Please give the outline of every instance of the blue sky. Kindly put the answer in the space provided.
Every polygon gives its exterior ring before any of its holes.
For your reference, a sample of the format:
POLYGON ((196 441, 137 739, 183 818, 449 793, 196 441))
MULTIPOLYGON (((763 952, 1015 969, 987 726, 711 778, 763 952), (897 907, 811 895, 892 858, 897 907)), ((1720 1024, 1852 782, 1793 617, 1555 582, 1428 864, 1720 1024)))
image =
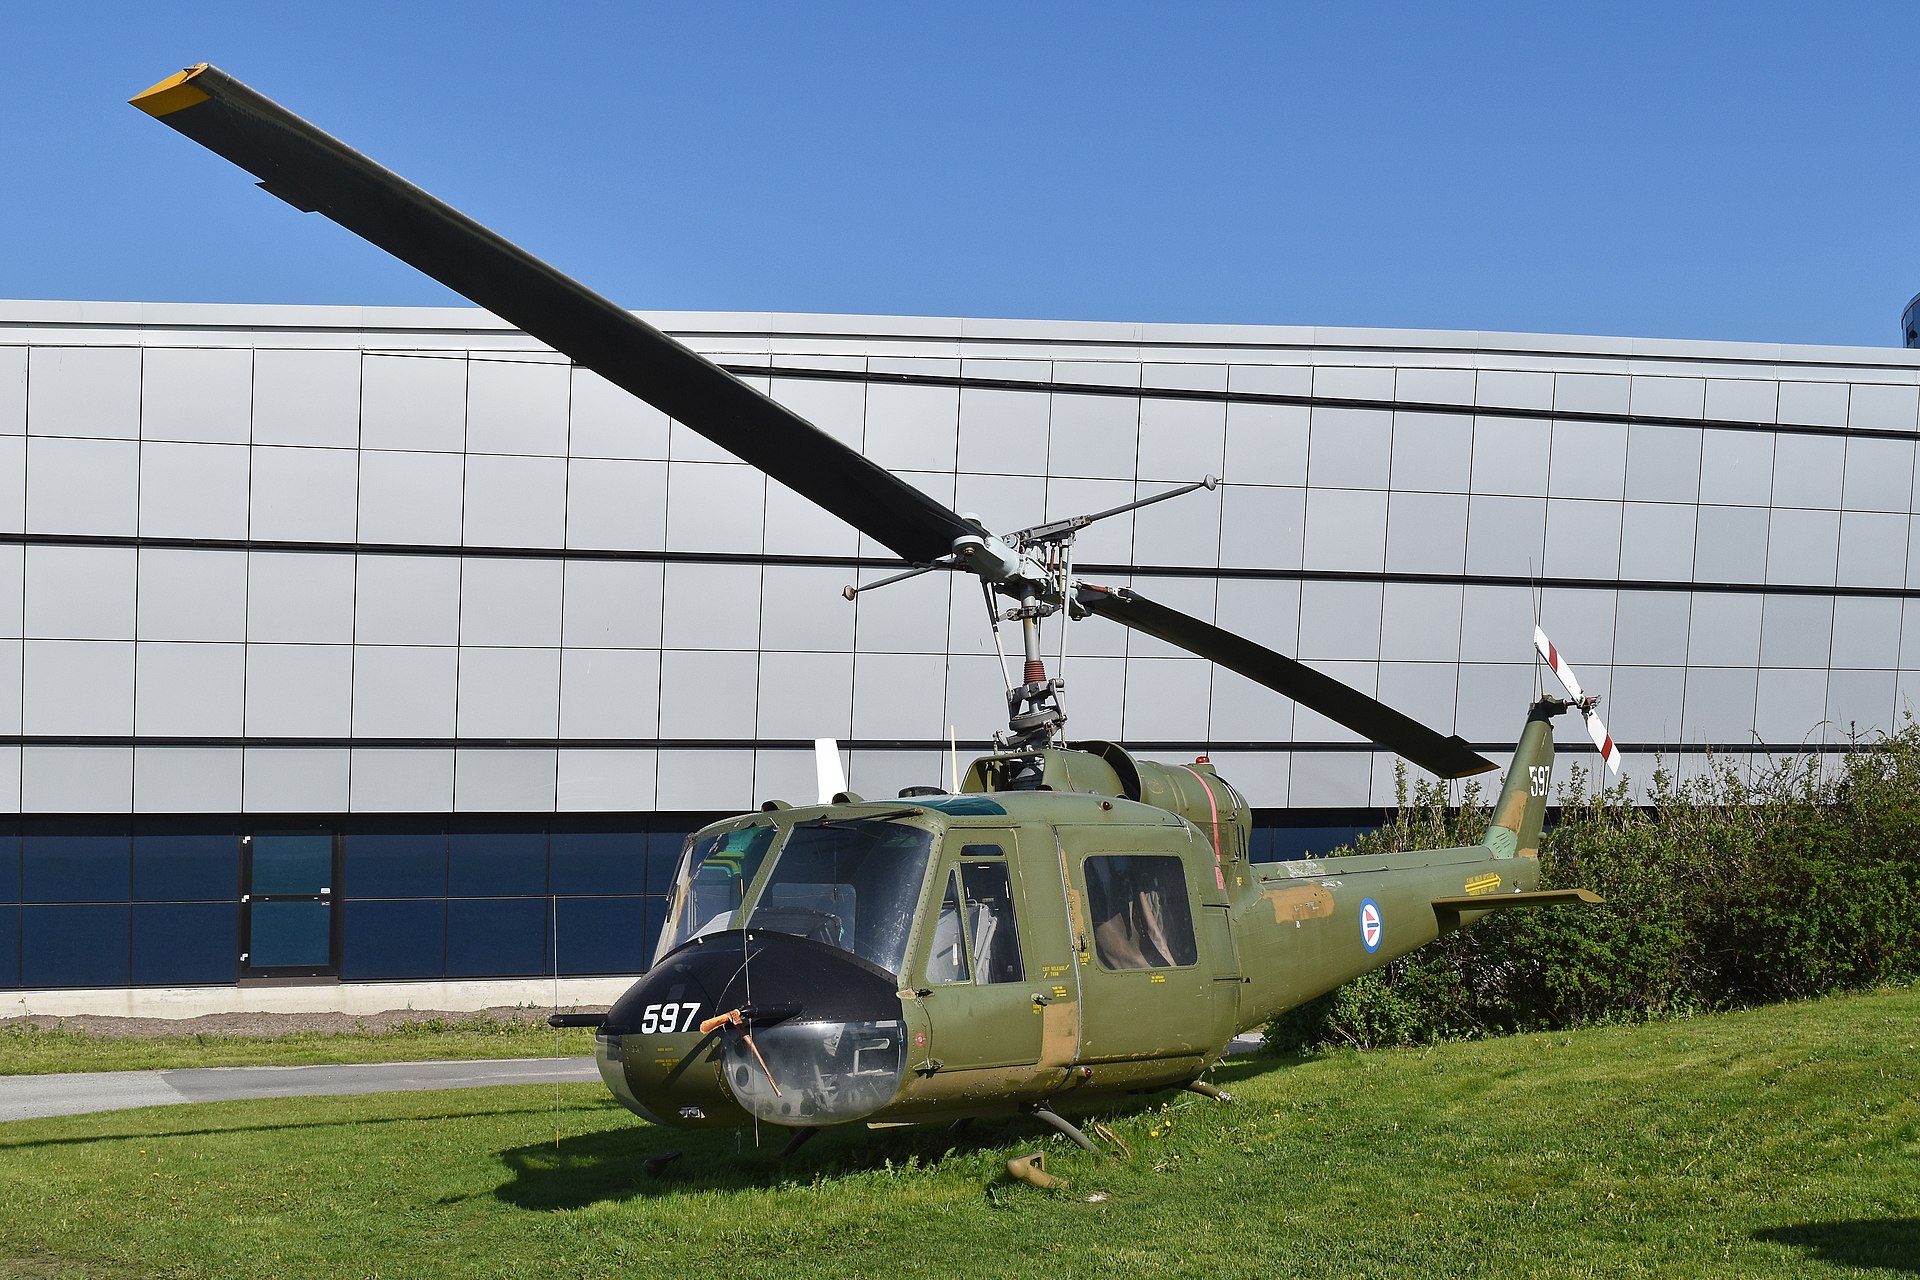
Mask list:
POLYGON ((252 189, 244 175, 125 105, 126 98, 188 62, 211 61, 629 307, 768 310, 1511 330, 1894 346, 1900 308, 1920 287, 1919 6, 1903 3, 1808 5, 967 4, 516 4, 120 4, 12 6, 6 18, 10 86, 0 105, 0 297, 439 305, 452 295, 341 231, 252 189))

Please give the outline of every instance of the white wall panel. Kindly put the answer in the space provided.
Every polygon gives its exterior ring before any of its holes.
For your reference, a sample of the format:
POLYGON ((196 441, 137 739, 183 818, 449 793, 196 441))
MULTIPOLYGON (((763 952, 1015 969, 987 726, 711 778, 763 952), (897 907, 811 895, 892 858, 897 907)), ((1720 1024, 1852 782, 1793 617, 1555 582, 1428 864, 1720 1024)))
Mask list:
POLYGON ((252 441, 257 445, 293 445, 353 449, 360 444, 360 377, 362 357, 357 350, 263 349, 253 352, 252 441))
POLYGON ((1239 485, 1302 485, 1306 483, 1311 410, 1305 406, 1234 402, 1227 406, 1227 430, 1223 476, 1239 485))
POLYGON ((137 531, 140 445, 135 441, 52 438, 29 439, 27 457, 26 526, 29 532, 49 534, 131 535, 137 531))
POLYGON ((558 751, 555 808, 562 812, 618 812, 643 813, 656 807, 657 752, 650 750, 606 750, 558 751))
POLYGON ((181 538, 239 539, 247 537, 250 452, 244 445, 147 442, 140 449, 140 534, 150 537, 181 538))
POLYGON ((251 474, 250 537, 267 541, 354 541, 356 534, 360 456, 351 450, 277 446, 253 448, 251 474))
POLYGON ((355 651, 352 704, 353 733, 357 737, 439 738, 451 736, 455 731, 458 681, 458 650, 442 647, 361 645, 355 651))
POLYGON ((186 641, 241 641, 246 639, 249 556, 241 551, 144 548, 138 552, 137 633, 141 639, 186 641))
POLYGON ((455 810, 465 812, 552 812, 555 806, 557 760, 555 750, 487 749, 462 749, 455 752, 455 810))
POLYGON ((354 812, 448 812, 454 807, 454 753, 451 749, 363 748, 351 752, 350 801, 354 812))
POLYGON ((563 544, 567 509, 567 467, 564 458, 510 456, 470 453, 466 462, 462 541, 474 547, 557 547, 563 544))
POLYGON ((465 415, 468 360, 460 356, 366 354, 362 366, 361 445, 370 450, 421 450, 457 453, 465 447, 465 415))
POLYGON ((133 749, 125 747, 74 747, 30 746, 23 749, 20 767, 21 812, 43 814, 89 813, 116 814, 131 812, 133 799, 133 749))
POLYGON ((243 764, 243 806, 248 813, 281 812, 303 814, 347 812, 349 804, 349 751, 338 749, 277 748, 247 748, 243 764))
POLYGON ((461 578, 460 640, 466 646, 556 646, 560 641, 562 622, 561 609, 564 567, 558 560, 468 557, 462 561, 461 578))
POLYGON ((26 432, 28 347, 23 346, 0 346, 0 434, 18 435, 26 432))
POLYGON ((245 646, 233 644, 160 642, 140 642, 136 656, 134 733, 143 736, 178 737, 234 737, 244 732, 245 646))
POLYGON ((324 553, 253 552, 248 558, 247 601, 247 638, 256 641, 295 643, 348 644, 354 639, 355 593, 355 561, 352 555, 324 553))
POLYGON ((558 732, 560 693, 560 655, 557 649, 529 648, 488 648, 469 645, 461 648, 459 666, 459 707, 454 731, 461 737, 554 738, 558 732))
POLYGON ((36 347, 30 352, 28 378, 28 432, 34 435, 130 440, 138 439, 142 353, 138 348, 103 347, 36 347))
POLYGON ((138 813, 177 813, 188 814, 237 813, 243 809, 243 752, 238 748, 140 747, 134 750, 133 781, 133 810, 138 813))
POLYGON ((357 558, 355 590, 355 638, 360 645, 454 645, 459 641, 462 561, 452 556, 363 555, 357 558))
POLYGON ((246 733, 250 736, 287 737, 345 737, 350 732, 354 655, 350 645, 282 644, 251 643, 247 647, 246 733))
POLYGON ((464 460, 459 454, 365 450, 361 453, 358 536, 362 542, 400 544, 458 544, 461 540, 464 460))
POLYGON ((30 640, 25 642, 21 731, 28 735, 128 735, 133 730, 134 646, 131 641, 30 640))
POLYGON ((128 640, 133 639, 139 553, 132 548, 40 545, 24 547, 24 632, 15 632, 36 639, 61 639, 128 640))
POLYGON ((660 656, 657 650, 569 648, 562 652, 559 712, 559 736, 570 739, 640 739, 656 737, 659 728, 660 656))
POLYGON ((142 375, 141 436, 144 440, 245 444, 250 442, 253 352, 243 349, 197 348, 188 349, 150 348, 145 353, 142 375))
POLYGON ((564 457, 568 450, 570 365, 562 359, 535 360, 529 357, 492 357, 476 354, 468 363, 468 415, 466 448, 478 454, 534 454, 564 457))

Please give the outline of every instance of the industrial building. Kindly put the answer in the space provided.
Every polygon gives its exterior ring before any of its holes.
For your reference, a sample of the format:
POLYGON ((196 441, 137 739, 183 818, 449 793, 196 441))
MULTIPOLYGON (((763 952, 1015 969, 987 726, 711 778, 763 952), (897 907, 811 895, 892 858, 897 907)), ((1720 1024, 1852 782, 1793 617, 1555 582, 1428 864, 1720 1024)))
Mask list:
MULTIPOLYGON (((899 570, 885 550, 606 383, 476 310, 0 302, 0 603, 0 735, 0 919, 0 987, 30 1010, 146 1010, 298 991, 339 1008, 358 984, 384 1004, 602 997, 647 963, 679 843, 700 822, 774 798, 813 799, 813 737, 841 739, 853 790, 874 797, 951 778, 950 739, 964 756, 1004 722, 1003 678, 976 581, 933 574, 846 601, 841 588, 899 570)), ((1447 332, 675 313, 650 319, 934 496, 1000 531, 1114 505, 1211 474, 1227 483, 1094 526, 1077 549, 1086 576, 1141 591, 1313 664, 1502 760, 1536 685, 1530 638, 1536 614, 1603 704, 1637 786, 1655 763, 1838 748, 1899 724, 1920 679, 1914 468, 1920 429, 1920 351, 1447 332)), ((1064 668, 1070 737, 1119 739, 1148 757, 1209 756, 1259 810, 1261 857, 1326 848, 1395 803, 1395 760, 1272 693, 1141 635, 1092 619, 1071 628, 1064 668)), ((1571 717, 1560 728, 1569 761, 1598 761, 1571 717)))

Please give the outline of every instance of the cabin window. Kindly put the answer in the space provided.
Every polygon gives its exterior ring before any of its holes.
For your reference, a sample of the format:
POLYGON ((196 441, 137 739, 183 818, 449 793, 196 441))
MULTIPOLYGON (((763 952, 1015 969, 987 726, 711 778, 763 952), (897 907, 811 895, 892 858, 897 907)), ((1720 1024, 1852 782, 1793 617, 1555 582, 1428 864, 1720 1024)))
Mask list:
MULTIPOLYGON (((1023 981, 1024 974, 1008 872, 1004 862, 964 862, 949 873, 940 912, 934 928, 926 969, 929 982, 991 984, 1023 981)), ((967 846, 967 852, 1002 853, 997 846, 967 846)))
POLYGON ((1183 967, 1197 962, 1197 946, 1183 863, 1177 856, 1099 855, 1087 857, 1084 864, 1089 915, 1093 922, 1094 948, 1103 967, 1113 970, 1183 967))
POLYGON ((765 857, 777 830, 771 825, 759 825, 703 838, 689 837, 682 854, 668 923, 656 952, 656 960, 695 936, 726 927, 765 857))
POLYGON ((868 820, 806 822, 793 827, 768 876, 745 926, 793 934, 847 951, 896 976, 901 972, 913 917, 931 861, 932 833, 890 820, 868 820))

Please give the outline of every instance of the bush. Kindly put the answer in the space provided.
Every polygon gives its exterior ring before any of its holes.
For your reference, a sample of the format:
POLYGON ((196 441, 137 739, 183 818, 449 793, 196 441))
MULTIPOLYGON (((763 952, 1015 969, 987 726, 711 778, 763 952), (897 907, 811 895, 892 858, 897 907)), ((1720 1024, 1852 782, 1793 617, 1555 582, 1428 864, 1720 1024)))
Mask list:
MULTIPOLYGON (((1816 995, 1920 976, 1920 729, 1910 720, 1897 734, 1853 743, 1850 752, 1737 764, 1711 756, 1690 763, 1688 777, 1657 769, 1645 807, 1633 802, 1625 785, 1596 788, 1578 765, 1558 793, 1559 815, 1542 843, 1542 888, 1587 887, 1607 900, 1604 906, 1499 913, 1285 1014, 1269 1027, 1269 1043, 1278 1049, 1421 1044, 1443 1039, 1674 1016, 1816 995)), ((1392 821, 1357 842, 1357 851, 1377 852, 1478 843, 1489 809, 1472 783, 1456 807, 1438 785, 1420 785, 1409 800, 1404 786, 1392 821)))

